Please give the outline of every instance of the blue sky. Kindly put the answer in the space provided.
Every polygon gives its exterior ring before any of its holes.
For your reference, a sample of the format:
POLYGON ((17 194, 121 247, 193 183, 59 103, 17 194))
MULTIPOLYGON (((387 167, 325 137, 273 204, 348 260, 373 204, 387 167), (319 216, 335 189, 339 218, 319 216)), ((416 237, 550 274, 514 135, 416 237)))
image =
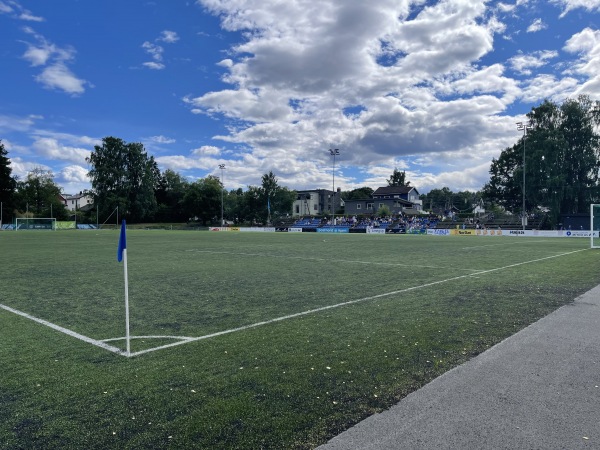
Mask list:
POLYGON ((331 188, 333 161, 328 149, 339 148, 335 163, 335 185, 345 190, 363 186, 381 187, 395 168, 406 171, 408 180, 422 193, 446 186, 455 191, 480 189, 488 179, 491 160, 520 138, 515 123, 524 120, 524 114, 547 98, 559 102, 584 94, 600 101, 600 0, 505 1, 451 0, 445 1, 365 0, 218 0, 174 1, 0 0, 0 137, 9 153, 14 174, 23 179, 32 168, 48 169, 67 195, 89 188, 87 157, 104 136, 116 136, 128 142, 142 142, 163 170, 172 169, 193 181, 211 174, 220 176, 219 164, 225 164, 224 181, 226 189, 259 185, 262 174, 273 171, 281 184, 293 189, 331 188))

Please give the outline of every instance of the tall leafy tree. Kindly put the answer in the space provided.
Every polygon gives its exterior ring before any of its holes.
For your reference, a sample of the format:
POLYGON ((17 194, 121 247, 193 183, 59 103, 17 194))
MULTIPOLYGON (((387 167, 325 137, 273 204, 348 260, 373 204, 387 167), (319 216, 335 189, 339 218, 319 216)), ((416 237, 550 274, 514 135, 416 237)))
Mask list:
POLYGON ((547 100, 527 114, 531 128, 514 146, 504 150, 498 159, 493 160, 490 170, 491 178, 484 188, 485 197, 514 212, 521 212, 523 188, 523 159, 525 159, 525 200, 527 213, 539 208, 548 208, 555 225, 562 214, 585 213, 589 212, 589 204, 599 200, 600 138, 594 127, 600 125, 600 102, 593 102, 586 96, 581 96, 576 99, 568 99, 561 105, 547 100))
POLYGON ((105 137, 102 141, 102 145, 96 145, 87 161, 92 167, 88 174, 90 178, 95 202, 98 206, 102 216, 109 216, 115 208, 119 206, 119 213, 132 221, 151 220, 156 212, 157 204, 154 190, 159 186, 159 172, 153 157, 149 157, 141 143, 126 143, 121 139, 113 137, 105 137))
POLYGON ((398 169, 394 169, 394 170, 390 177, 387 181, 388 182, 388 186, 393 187, 406 186, 410 186, 410 181, 406 181, 406 175, 405 171, 400 172, 398 169))
POLYGON ((54 181, 54 177, 51 171, 40 168, 34 168, 27 176, 24 180, 17 182, 17 206, 22 215, 28 212, 31 217, 48 217, 52 216, 59 219, 64 219, 68 218, 68 213, 65 206, 60 199, 61 189, 54 181))
POLYGON ((190 183, 178 173, 168 168, 159 178, 158 186, 155 191, 155 195, 158 203, 158 209, 156 219, 159 221, 186 221, 189 217, 185 209, 183 201, 186 190, 190 183))
POLYGON ((221 195, 222 183, 217 177, 209 176, 207 178, 198 180, 187 187, 183 200, 183 204, 188 214, 192 217, 197 217, 205 226, 210 222, 220 221, 221 195))
POLYGON ((261 179, 262 183, 259 191, 260 194, 257 200, 264 202, 262 207, 258 204, 258 213, 257 218, 266 218, 270 214, 272 220, 278 217, 291 213, 293 203, 296 197, 296 193, 285 187, 281 187, 278 182, 277 178, 271 170, 269 173, 263 175, 261 179))
POLYGON ((0 201, 2 204, 2 220, 5 221, 9 218, 9 212, 12 217, 12 212, 14 205, 17 182, 16 178, 12 176, 12 169, 10 165, 10 160, 1 140, 0 141, 0 201))

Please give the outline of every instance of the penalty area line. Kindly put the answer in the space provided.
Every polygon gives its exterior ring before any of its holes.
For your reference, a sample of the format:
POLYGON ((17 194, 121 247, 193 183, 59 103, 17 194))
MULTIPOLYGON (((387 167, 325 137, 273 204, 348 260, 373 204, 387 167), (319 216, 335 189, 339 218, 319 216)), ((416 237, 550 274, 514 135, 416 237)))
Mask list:
MULTIPOLYGON (((123 338, 108 339, 104 341, 96 340, 68 329, 2 304, 0 304, 0 308, 33 321, 80 340, 125 357, 131 357, 192 342, 198 341, 233 333, 312 314, 345 306, 382 298, 417 290, 436 285, 498 271, 568 255, 587 250, 587 248, 573 251, 508 265, 500 267, 457 276, 420 285, 380 294, 321 307, 272 319, 205 335, 197 337, 179 337, 171 336, 165 337, 181 339, 180 341, 140 351, 128 353, 105 342, 123 338)), ((147 338, 153 338, 158 336, 143 336, 147 338)))
POLYGON ((516 267, 562 256, 564 256, 583 251, 588 249, 582 249, 556 255, 549 256, 486 270, 482 270, 475 273, 461 275, 420 285, 380 294, 313 309, 276 318, 210 334, 194 338, 190 338, 184 341, 176 342, 132 353, 130 356, 138 356, 147 353, 193 342, 233 333, 250 329, 320 312, 345 306, 382 298, 421 289, 432 286, 457 280, 476 276, 497 271, 516 267))

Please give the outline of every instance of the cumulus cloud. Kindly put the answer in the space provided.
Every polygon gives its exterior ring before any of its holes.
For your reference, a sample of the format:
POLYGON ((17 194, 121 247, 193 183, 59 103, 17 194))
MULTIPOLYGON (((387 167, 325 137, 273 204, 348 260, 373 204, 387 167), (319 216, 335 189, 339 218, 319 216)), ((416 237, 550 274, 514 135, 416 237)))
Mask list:
POLYGON ((570 53, 578 56, 578 61, 566 72, 577 75, 589 77, 576 91, 577 94, 587 94, 597 99, 600 99, 600 91, 598 88, 600 85, 600 31, 587 28, 572 36, 565 44, 564 50, 570 53))
POLYGON ((552 59, 556 58, 559 52, 546 50, 547 51, 538 51, 528 54, 519 54, 513 57, 509 61, 509 63, 516 72, 527 75, 532 75, 532 69, 536 69, 545 65, 552 59))
POLYGON ((29 27, 26 27, 22 30, 33 37, 36 42, 25 42, 27 48, 22 57, 30 63, 32 67, 42 67, 42 71, 33 78, 48 89, 56 89, 72 95, 78 95, 85 92, 85 86, 91 84, 85 80, 78 77, 68 68, 67 64, 73 62, 76 51, 71 47, 60 47, 50 42, 43 36, 37 33, 29 27))
POLYGON ((217 156, 221 154, 221 149, 217 147, 213 146, 203 146, 192 150, 191 154, 198 156, 217 156))
MULTIPOLYGON (((228 135, 215 137, 228 142, 248 145, 252 150, 250 162, 256 166, 281 159, 282 148, 298 165, 313 157, 317 159, 317 170, 327 179, 325 149, 331 144, 348 150, 344 156, 348 165, 369 166, 373 160, 392 160, 399 156, 473 147, 493 126, 493 117, 503 111, 519 94, 518 83, 505 75, 503 65, 479 66, 478 61, 493 49, 493 36, 505 30, 505 25, 486 11, 485 3, 441 1, 433 5, 387 0, 373 4, 357 1, 316 3, 306 0, 296 0, 268 8, 260 0, 236 1, 200 0, 201 5, 222 18, 222 26, 229 31, 245 31, 247 40, 233 47, 230 56, 217 64, 227 71, 223 79, 231 88, 185 97, 191 112, 224 117, 238 122, 228 135), (358 105, 356 114, 345 113, 358 105)), ((388 176, 395 166, 389 165, 388 176)))
POLYGON ((79 78, 74 74, 70 70, 65 64, 58 62, 45 68, 42 73, 34 77, 35 79, 47 88, 52 89, 58 89, 70 94, 82 94, 85 90, 86 81, 79 78))
POLYGON ((63 145, 57 139, 45 137, 40 137, 35 139, 34 143, 32 145, 33 150, 40 156, 56 160, 68 161, 80 163, 85 163, 85 158, 90 156, 90 150, 85 148, 80 148, 63 145))
POLYGON ((569 12, 577 9, 581 9, 589 11, 600 11, 600 0, 550 0, 551 2, 559 6, 563 10, 560 17, 566 16, 569 12))
POLYGON ((533 33, 544 29, 547 28, 547 25, 543 23, 542 19, 541 18, 537 18, 529 25, 526 31, 529 33, 533 33))

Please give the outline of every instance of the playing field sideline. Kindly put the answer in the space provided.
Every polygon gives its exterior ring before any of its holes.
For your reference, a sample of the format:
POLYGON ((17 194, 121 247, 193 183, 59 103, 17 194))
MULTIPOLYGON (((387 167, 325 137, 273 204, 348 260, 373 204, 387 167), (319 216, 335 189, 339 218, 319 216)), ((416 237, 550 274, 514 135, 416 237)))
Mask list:
MULTIPOLYGON (((129 231, 128 247, 132 351, 139 356, 126 358, 12 312, 0 308, 1 363, 10 370, 2 376, 0 447, 41 443, 44 448, 88 447, 101 448, 153 445, 205 448, 311 448, 371 413, 385 408, 431 379, 518 330, 597 284, 600 255, 585 239, 560 239, 459 237, 129 231), (182 345, 154 350, 177 342, 182 345)), ((1 271, 10 288, 1 293, 0 304, 74 333, 124 349, 123 266, 116 261, 118 233, 103 231, 57 232, 4 232, 0 237, 5 262, 1 271)))

